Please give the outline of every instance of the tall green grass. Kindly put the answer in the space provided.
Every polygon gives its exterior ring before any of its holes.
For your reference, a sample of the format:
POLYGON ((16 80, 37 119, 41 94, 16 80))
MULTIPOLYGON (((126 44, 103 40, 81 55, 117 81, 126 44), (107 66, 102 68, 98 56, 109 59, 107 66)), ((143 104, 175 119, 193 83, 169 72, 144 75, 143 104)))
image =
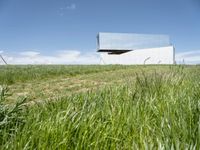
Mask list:
POLYGON ((112 71, 120 69, 125 69, 129 67, 130 68, 131 66, 112 65, 108 66, 92 65, 15 65, 10 65, 6 66, 0 66, 0 85, 5 84, 13 84, 17 82, 22 82, 38 80, 42 80, 51 78, 56 77, 63 76, 68 77, 85 74, 95 73, 105 71, 112 71))
POLYGON ((14 135, 18 130, 25 122, 23 121, 25 121, 24 105, 26 98, 22 98, 17 101, 16 104, 15 104, 11 106, 4 104, 4 100, 5 101, 7 96, 9 95, 7 86, 0 86, 0 143, 1 145, 5 135, 7 140, 8 139, 14 135))
POLYGON ((162 73, 158 71, 148 74, 144 72, 139 74, 134 74, 137 79, 128 83, 117 86, 109 86, 94 92, 92 91, 86 93, 82 93, 68 97, 59 99, 53 102, 48 102, 29 107, 23 114, 25 118, 25 123, 18 127, 18 131, 8 137, 7 130, 2 130, 3 136, 1 143, 1 149, 200 149, 200 77, 199 79, 200 71, 198 67, 191 70, 185 69, 182 67, 177 68, 172 67, 170 72, 162 73))

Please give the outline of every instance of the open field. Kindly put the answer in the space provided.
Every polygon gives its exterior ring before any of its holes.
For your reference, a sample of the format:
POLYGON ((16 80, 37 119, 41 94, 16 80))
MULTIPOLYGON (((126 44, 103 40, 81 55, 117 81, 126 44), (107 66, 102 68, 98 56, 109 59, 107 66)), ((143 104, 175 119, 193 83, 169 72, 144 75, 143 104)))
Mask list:
POLYGON ((157 66, 122 66, 118 65, 108 66, 100 66, 96 65, 88 66, 59 66, 0 66, 0 149, 156 149, 200 149, 200 66, 167 66, 163 65, 157 66))

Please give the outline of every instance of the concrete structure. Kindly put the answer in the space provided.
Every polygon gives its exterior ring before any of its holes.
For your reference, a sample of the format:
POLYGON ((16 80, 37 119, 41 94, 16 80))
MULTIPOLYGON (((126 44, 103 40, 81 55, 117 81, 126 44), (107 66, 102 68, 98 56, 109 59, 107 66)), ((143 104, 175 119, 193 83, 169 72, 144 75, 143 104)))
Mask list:
POLYGON ((175 52, 174 47, 170 44, 169 39, 169 37, 165 35, 151 35, 139 34, 117 33, 99 33, 97 37, 98 48, 98 52, 100 52, 101 60, 101 64, 155 64, 174 64, 175 62, 175 52))

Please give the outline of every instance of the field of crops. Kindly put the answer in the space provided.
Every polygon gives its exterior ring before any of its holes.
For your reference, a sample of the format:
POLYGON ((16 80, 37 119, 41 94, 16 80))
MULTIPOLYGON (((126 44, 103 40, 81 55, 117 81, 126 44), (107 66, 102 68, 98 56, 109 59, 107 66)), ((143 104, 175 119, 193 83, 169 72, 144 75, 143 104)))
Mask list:
POLYGON ((167 66, 163 65, 157 66, 122 66, 118 65, 108 66, 100 66, 96 65, 86 66, 75 66, 53 65, 51 66, 0 66, 0 149, 200 149, 200 66, 167 66))

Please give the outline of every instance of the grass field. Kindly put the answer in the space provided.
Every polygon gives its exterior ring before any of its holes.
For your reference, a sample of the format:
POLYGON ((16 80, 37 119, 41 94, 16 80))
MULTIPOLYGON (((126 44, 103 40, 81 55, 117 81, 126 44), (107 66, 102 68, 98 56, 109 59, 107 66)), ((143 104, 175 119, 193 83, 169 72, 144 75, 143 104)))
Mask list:
POLYGON ((88 66, 66 66, 56 65, 54 66, 0 66, 0 149, 200 149, 200 66, 167 66, 163 65, 157 66, 122 66, 118 65, 110 66, 100 66, 96 65, 88 66))

